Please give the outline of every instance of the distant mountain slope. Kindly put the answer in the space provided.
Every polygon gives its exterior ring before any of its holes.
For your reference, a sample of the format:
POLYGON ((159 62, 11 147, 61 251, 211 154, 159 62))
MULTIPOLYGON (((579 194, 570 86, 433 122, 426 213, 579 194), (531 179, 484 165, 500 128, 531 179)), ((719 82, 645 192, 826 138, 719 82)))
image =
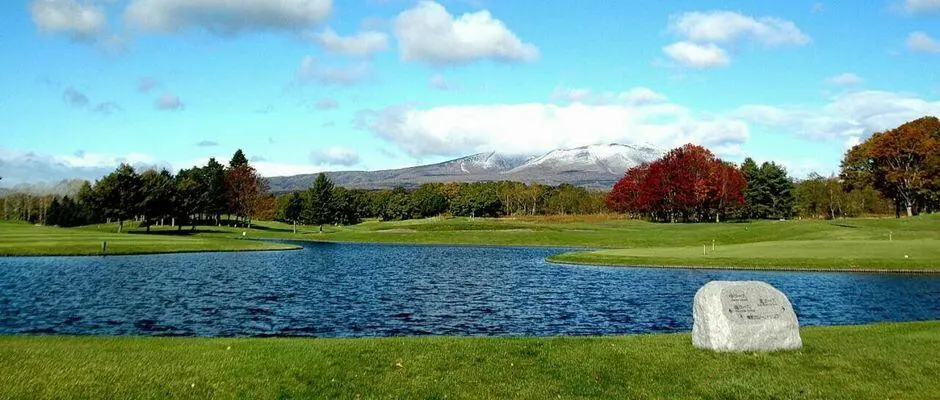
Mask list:
MULTIPOLYGON (((585 187, 608 189, 621 178, 626 170, 633 166, 656 159, 662 155, 662 150, 651 146, 640 146, 616 144, 586 146, 572 149, 558 149, 537 157, 509 156, 494 152, 480 153, 440 163, 392 170, 370 171, 348 171, 326 172, 327 176, 338 186, 365 189, 378 189, 399 187, 414 187, 424 183, 450 182, 514 181, 555 185, 567 183, 585 187)), ((270 177, 269 182, 271 190, 276 193, 306 189, 313 183, 316 173, 284 177, 270 177)))

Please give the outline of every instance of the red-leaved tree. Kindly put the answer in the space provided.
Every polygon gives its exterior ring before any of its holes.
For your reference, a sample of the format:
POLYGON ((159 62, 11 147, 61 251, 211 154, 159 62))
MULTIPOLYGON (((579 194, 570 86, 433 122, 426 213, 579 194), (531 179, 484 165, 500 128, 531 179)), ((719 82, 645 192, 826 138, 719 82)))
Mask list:
POLYGON ((700 146, 689 144, 672 150, 655 162, 639 165, 628 170, 625 175, 614 187, 606 199, 607 205, 614 211, 646 216, 656 221, 692 221, 719 220, 731 210, 744 204, 743 192, 746 185, 745 177, 737 168, 719 159, 708 150, 700 146))

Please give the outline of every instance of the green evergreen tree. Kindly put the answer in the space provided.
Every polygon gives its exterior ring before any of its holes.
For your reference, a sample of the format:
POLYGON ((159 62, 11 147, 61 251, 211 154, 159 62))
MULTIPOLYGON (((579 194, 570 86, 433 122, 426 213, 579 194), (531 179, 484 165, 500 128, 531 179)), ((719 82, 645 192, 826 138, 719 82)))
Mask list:
POLYGON ((46 217, 44 223, 47 226, 56 226, 61 224, 61 220, 62 208, 59 201, 57 197, 54 197, 51 202, 46 213, 46 217))
POLYGON ((748 157, 743 162, 740 169, 745 176, 747 183, 744 193, 747 217, 763 219, 770 218, 788 218, 793 214, 794 194, 793 195, 794 184, 783 167, 771 162, 764 162, 759 168, 754 160, 748 157))
POLYGON ((169 172, 165 169, 159 172, 152 169, 142 173, 140 177, 142 189, 140 211, 143 215, 147 231, 149 232, 153 221, 169 216, 172 212, 173 202, 176 195, 176 188, 173 178, 169 172))
POLYGON ((248 165, 248 160, 244 153, 240 148, 234 154, 229 164, 229 168, 233 168, 232 169, 248 165))
POLYGON ((296 235, 296 226, 298 221, 300 220, 301 214, 304 208, 304 203, 303 196, 297 192, 292 192, 288 198, 284 213, 284 217, 293 223, 293 231, 296 235))
POLYGON ((324 174, 320 173, 313 184, 305 193, 304 205, 301 218, 306 224, 315 225, 319 225, 322 232, 322 225, 334 222, 335 213, 333 206, 332 193, 334 185, 330 179, 324 174))
MULTIPOLYGON (((201 185, 205 190, 202 194, 200 200, 200 211, 205 214, 215 219, 216 225, 220 223, 221 214, 228 212, 228 203, 226 198, 225 175, 225 167, 214 158, 210 158, 206 166, 199 169, 199 177, 201 185)), ((233 162, 241 162, 245 155, 239 150, 233 158, 233 162)), ((247 160, 245 160, 243 165, 247 165, 247 160)))
POLYGON ((142 194, 140 177, 130 165, 122 163, 115 171, 101 179, 95 186, 95 197, 98 201, 105 217, 116 219, 119 223, 119 233, 123 230, 124 221, 132 218, 137 214, 142 194))

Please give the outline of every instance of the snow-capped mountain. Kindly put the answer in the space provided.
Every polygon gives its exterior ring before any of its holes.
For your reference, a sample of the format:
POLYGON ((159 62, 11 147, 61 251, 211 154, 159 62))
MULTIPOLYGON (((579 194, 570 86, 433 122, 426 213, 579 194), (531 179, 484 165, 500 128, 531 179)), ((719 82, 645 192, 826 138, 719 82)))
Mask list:
POLYGON ((480 153, 443 163, 452 165, 460 170, 460 172, 467 174, 472 174, 482 172, 499 173, 510 170, 523 164, 531 158, 526 156, 510 156, 491 151, 492 152, 480 153))
POLYGON ((650 146, 639 146, 616 144, 603 144, 586 146, 570 149, 558 149, 531 160, 507 172, 511 174, 537 170, 541 173, 554 172, 592 172, 612 174, 620 176, 628 169, 636 165, 646 162, 651 162, 662 155, 662 151, 650 146))
MULTIPOLYGON (((367 189, 393 188, 399 186, 414 187, 424 183, 442 182, 517 181, 555 185, 567 182, 579 186, 609 189, 621 178, 627 169, 644 162, 652 161, 662 155, 664 151, 652 146, 644 145, 601 144, 568 149, 557 149, 540 156, 523 156, 507 155, 496 152, 485 152, 439 163, 399 169, 376 171, 348 171, 326 172, 327 176, 338 186, 367 189)), ((311 185, 316 176, 312 175, 268 178, 271 189, 275 193, 305 189, 311 185)))

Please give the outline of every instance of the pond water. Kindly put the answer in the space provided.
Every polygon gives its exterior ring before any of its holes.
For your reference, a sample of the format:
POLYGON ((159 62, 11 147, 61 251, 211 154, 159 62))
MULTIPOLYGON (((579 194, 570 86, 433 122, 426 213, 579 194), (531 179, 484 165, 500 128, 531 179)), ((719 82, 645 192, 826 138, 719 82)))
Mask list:
POLYGON ((0 334, 41 333, 115 335, 281 336, 500 335, 583 335, 691 331, 692 300, 697 289, 711 280, 764 280, 788 294, 802 325, 827 325, 940 319, 940 276, 732 271, 567 266, 546 263, 543 258, 566 249, 538 248, 304 243, 300 251, 88 257, 0 258, 0 334))

